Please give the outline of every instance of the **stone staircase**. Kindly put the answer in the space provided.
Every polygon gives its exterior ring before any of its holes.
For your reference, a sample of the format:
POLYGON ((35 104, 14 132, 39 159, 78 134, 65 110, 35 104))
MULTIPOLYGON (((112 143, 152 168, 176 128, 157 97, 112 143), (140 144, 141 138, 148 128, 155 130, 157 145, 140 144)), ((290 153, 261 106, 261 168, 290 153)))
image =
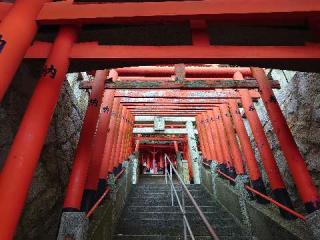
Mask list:
MULTIPOLYGON (((175 206, 171 207, 171 198, 169 185, 164 184, 164 177, 148 176, 142 176, 139 180, 139 184, 134 187, 128 197, 126 205, 119 220, 113 239, 118 240, 129 240, 168 239, 172 240, 179 239, 183 239, 183 228, 182 215, 175 199, 175 206)), ((241 228, 235 221, 231 215, 218 203, 213 201, 211 197, 201 185, 188 185, 188 188, 206 216, 210 223, 216 231, 221 240, 231 240, 235 239, 240 240, 249 239, 243 232, 241 228)), ((196 239, 211 239, 202 221, 193 206, 190 200, 185 197, 186 210, 188 219, 196 239)), ((175 184, 178 188, 178 193, 181 197, 181 190, 176 182, 175 184)))

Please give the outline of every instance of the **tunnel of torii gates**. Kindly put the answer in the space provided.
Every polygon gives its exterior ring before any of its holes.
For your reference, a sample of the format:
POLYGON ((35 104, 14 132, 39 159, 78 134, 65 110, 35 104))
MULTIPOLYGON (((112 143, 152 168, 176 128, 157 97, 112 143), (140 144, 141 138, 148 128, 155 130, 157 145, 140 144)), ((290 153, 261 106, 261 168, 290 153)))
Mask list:
MULTIPOLYGON (((132 154, 140 151, 140 160, 149 172, 160 172, 163 167, 163 154, 167 153, 174 158, 179 151, 188 162, 190 176, 194 183, 200 183, 196 166, 200 153, 203 160, 215 162, 221 171, 232 177, 248 174, 254 190, 267 194, 243 120, 244 116, 248 121, 274 197, 281 204, 293 208, 282 177, 253 103, 258 99, 262 99, 293 178, 295 185, 308 213, 319 209, 318 193, 271 88, 279 88, 279 82, 268 79, 263 69, 255 67, 248 68, 205 65, 215 63, 248 66, 273 67, 306 71, 319 71, 320 48, 319 43, 319 22, 320 2, 316 0, 293 1, 279 0, 275 4, 271 1, 260 0, 252 1, 233 0, 231 5, 221 0, 124 3, 65 1, 36 0, 32 1, 19 0, 0 2, 0 102, 22 61, 29 63, 44 63, 41 71, 41 76, 30 100, 1 172, 0 185, 0 239, 12 239, 19 221, 59 95, 67 72, 84 71, 109 68, 114 70, 95 70, 93 81, 82 83, 81 88, 91 92, 63 205, 63 211, 87 211, 92 205, 93 196, 104 192, 108 173, 118 173, 122 163, 132 154), (182 46, 109 45, 94 41, 77 41, 80 34, 89 26, 108 24, 143 24, 165 22, 187 22, 190 27, 191 41, 182 46), (299 43, 277 46, 256 45, 247 43, 241 46, 229 44, 216 46, 210 41, 207 30, 208 24, 220 22, 236 23, 269 26, 303 26, 307 24, 313 34, 313 39, 302 39, 299 43), (39 27, 61 26, 53 41, 34 40, 39 27), (152 124, 155 119, 160 122, 165 118, 165 129, 156 130, 152 124), (175 120, 185 118, 185 122, 175 120), (158 65, 147 67, 143 65, 158 65)), ((103 36, 96 33, 95 38, 103 36)))

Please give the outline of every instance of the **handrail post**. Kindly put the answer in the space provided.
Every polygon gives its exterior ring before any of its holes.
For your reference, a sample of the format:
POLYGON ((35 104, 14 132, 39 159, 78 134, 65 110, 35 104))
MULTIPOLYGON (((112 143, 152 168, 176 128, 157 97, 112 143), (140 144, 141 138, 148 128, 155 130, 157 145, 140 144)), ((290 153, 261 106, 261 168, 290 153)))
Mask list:
POLYGON ((172 206, 174 206, 173 189, 174 185, 173 187, 172 171, 172 166, 170 162, 170 174, 171 188, 171 198, 172 206))
POLYGON ((185 210, 185 204, 184 195, 184 191, 182 188, 181 192, 182 202, 183 218, 183 228, 184 240, 187 240, 187 228, 185 220, 186 211, 185 210))
POLYGON ((167 179, 167 161, 166 157, 167 158, 166 154, 164 159, 165 159, 165 183, 168 184, 167 179))

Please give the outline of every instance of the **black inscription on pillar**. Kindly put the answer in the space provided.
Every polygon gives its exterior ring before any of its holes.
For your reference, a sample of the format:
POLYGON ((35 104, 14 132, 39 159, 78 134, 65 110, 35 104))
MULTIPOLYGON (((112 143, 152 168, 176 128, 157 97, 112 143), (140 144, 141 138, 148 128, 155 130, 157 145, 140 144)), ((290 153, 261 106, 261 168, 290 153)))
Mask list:
POLYGON ((249 111, 254 111, 255 109, 256 108, 252 105, 249 106, 249 111))
POLYGON ((102 109, 104 113, 109 113, 110 110, 108 106, 104 107, 102 108, 104 109, 102 109))
POLYGON ((89 106, 93 106, 97 107, 98 105, 98 100, 95 98, 91 99, 89 101, 89 106))
POLYGON ((272 103, 276 103, 277 101, 276 97, 273 95, 271 95, 269 99, 269 102, 272 103))
POLYGON ((57 73, 57 69, 54 67, 55 66, 51 64, 49 68, 47 65, 44 65, 43 69, 42 70, 42 76, 47 76, 48 74, 50 78, 54 79, 57 73))
POLYGON ((240 110, 238 108, 235 112, 235 113, 240 115, 240 110))
POLYGON ((0 53, 1 53, 5 46, 7 42, 3 39, 1 38, 4 36, 0 34, 0 53))

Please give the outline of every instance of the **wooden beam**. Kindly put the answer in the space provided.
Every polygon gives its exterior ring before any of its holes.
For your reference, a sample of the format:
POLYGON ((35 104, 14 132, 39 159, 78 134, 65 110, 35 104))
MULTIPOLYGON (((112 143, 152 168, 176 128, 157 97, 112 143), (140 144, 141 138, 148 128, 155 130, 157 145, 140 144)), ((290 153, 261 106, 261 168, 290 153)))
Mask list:
MULTIPOLYGON (((233 61, 235 60, 244 62, 249 60, 264 61, 273 61, 277 62, 286 61, 290 61, 302 59, 308 60, 319 59, 320 48, 320 44, 312 44, 304 46, 211 46, 144 46, 112 45, 100 45, 96 42, 87 42, 83 43, 78 43, 73 45, 70 55, 71 60, 95 61, 99 60, 112 64, 119 61, 131 65, 140 65, 151 64, 184 62, 185 63, 193 63, 212 64, 224 60, 233 61)), ((50 51, 52 44, 45 42, 37 42, 36 40, 28 50, 25 56, 26 59, 46 59, 50 51)))
MULTIPOLYGON (((199 99, 203 99, 203 101, 210 99, 215 100, 235 99, 239 99, 240 97, 239 93, 235 90, 230 89, 218 90, 175 90, 171 89, 167 90, 149 90, 134 89, 130 90, 117 90, 114 97, 122 97, 121 101, 134 102, 140 102, 167 101, 178 102, 184 100, 192 102, 192 98, 196 101, 202 101, 199 99), (162 99, 164 100, 158 100, 158 98, 162 99), (137 98, 136 100, 133 98, 137 98)), ((256 90, 249 90, 250 96, 254 99, 260 98, 260 93, 256 90)))
POLYGON ((283 21, 293 20, 297 21, 297 18, 302 20, 307 17, 316 15, 320 13, 320 4, 318 0, 305 0, 301 1, 283 0, 277 0, 277 2, 266 0, 245 1, 241 0, 234 0, 230 3, 223 0, 212 0, 208 1, 183 1, 124 3, 101 3, 79 4, 71 4, 64 1, 48 3, 44 6, 38 17, 38 23, 43 24, 58 24, 111 23, 119 23, 132 24, 164 21, 198 19, 206 19, 224 21, 222 20, 235 21, 241 21, 242 18, 249 19, 255 24, 255 20, 272 19, 275 17, 282 17, 283 21), (292 12, 296 17, 292 19, 292 12))
POLYGON ((12 3, 10 3, 0 2, 0 19, 1 21, 8 12, 12 6, 12 3))
MULTIPOLYGON (((163 131, 155 131, 154 128, 133 128, 133 133, 136 134, 169 134, 187 134, 187 130, 184 128, 176 128, 166 129, 163 131)), ((194 131, 197 133, 197 130, 194 131)))
POLYGON ((228 103, 228 99, 220 99, 200 98, 194 99, 166 98, 138 98, 122 97, 120 100, 121 104, 126 105, 176 105, 174 106, 181 105, 210 105, 222 103, 228 103))
POLYGON ((151 136, 152 137, 140 136, 134 136, 135 141, 136 140, 138 140, 145 141, 143 140, 152 141, 181 141, 185 142, 186 140, 186 138, 180 137, 176 137, 172 136, 172 137, 159 136, 155 137, 151 136))
MULTIPOLYGON (((252 66, 260 66, 274 68, 319 72, 320 66, 320 44, 307 44, 304 46, 209 46, 125 46, 111 45, 113 46, 100 45, 95 41, 90 43, 78 43, 74 45, 70 53, 70 61, 71 59, 70 71, 83 71, 95 69, 99 69, 106 66, 111 67, 160 64, 173 64, 179 62, 194 64, 197 63, 205 64, 222 63, 252 66)), ((51 47, 51 43, 43 43, 35 42, 29 49, 25 56, 26 60, 40 59, 44 60, 48 57, 51 47)))
MULTIPOLYGON (((178 118, 174 117, 164 117, 164 120, 169 122, 182 122, 193 121, 194 123, 195 119, 194 117, 182 117, 178 118)), ((135 122, 153 122, 155 118, 153 117, 155 116, 145 116, 141 117, 137 116, 135 118, 135 122)))
POLYGON ((170 106, 126 106, 127 109, 136 111, 141 110, 156 110, 160 111, 165 109, 176 110, 209 110, 213 108, 213 106, 217 106, 216 105, 208 106, 196 106, 198 105, 190 106, 176 106, 172 105, 170 106))
MULTIPOLYGON (((237 89, 241 88, 250 89, 254 89, 259 87, 255 79, 249 80, 244 80, 240 81, 234 80, 215 80, 209 81, 198 79, 200 80, 178 82, 174 81, 127 81, 105 82, 105 89, 170 89, 193 90, 195 89, 200 90, 227 89, 237 89)), ((81 81, 79 88, 82 89, 92 89, 92 81, 81 81)), ((280 89, 280 84, 278 81, 270 80, 272 88, 280 89)))
MULTIPOLYGON (((160 80, 174 80, 175 72, 175 66, 139 66, 137 67, 127 67, 119 68, 115 69, 122 81, 123 80, 137 80, 137 76, 145 78, 139 80, 149 79, 153 81, 159 81, 156 79, 152 79, 155 77, 160 78, 160 80)), ((252 76, 250 68, 240 67, 225 67, 203 66, 185 66, 185 72, 186 76, 185 80, 192 78, 219 78, 217 77, 224 78, 231 78, 228 80, 232 80, 234 73, 239 71, 245 77, 252 76)), ((206 79, 209 80, 220 80, 218 79, 206 79)))

